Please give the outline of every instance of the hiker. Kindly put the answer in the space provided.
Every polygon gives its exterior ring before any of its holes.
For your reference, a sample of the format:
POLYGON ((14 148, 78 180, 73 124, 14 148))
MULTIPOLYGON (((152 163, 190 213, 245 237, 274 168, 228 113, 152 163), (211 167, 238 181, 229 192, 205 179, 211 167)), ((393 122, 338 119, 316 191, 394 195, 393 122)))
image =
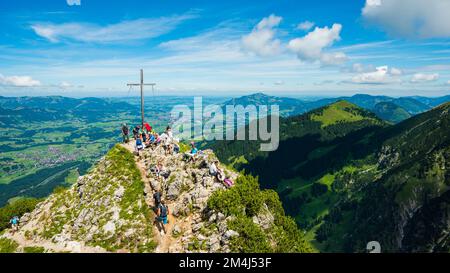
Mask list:
POLYGON ((162 193, 160 191, 156 191, 153 196, 154 200, 154 209, 156 213, 157 211, 158 207, 159 208, 161 201, 162 197, 162 193))
POLYGON ((209 167, 209 172, 211 176, 217 176, 218 172, 218 169, 216 164, 218 164, 218 161, 215 161, 211 163, 209 167))
POLYGON ((152 126, 149 125, 149 123, 145 123, 144 126, 146 130, 149 134, 152 132, 152 126))
POLYGON ((168 220, 169 210, 168 206, 166 205, 164 200, 162 199, 158 207, 157 211, 156 215, 157 213, 156 221, 161 224, 162 230, 165 234, 166 232, 165 225, 168 224, 168 220))
POLYGON ((164 166, 162 161, 161 161, 157 164, 156 169, 156 176, 159 177, 164 177, 162 178, 166 179, 170 176, 170 172, 166 170, 166 168, 164 166))
POLYGON ((173 134, 172 130, 170 126, 167 126, 167 127, 165 132, 172 141, 173 138, 173 134))
POLYGON ((168 155, 172 153, 173 152, 172 139, 167 133, 163 133, 161 136, 161 138, 164 150, 165 150, 165 154, 168 155))
POLYGON ((149 138, 146 132, 143 132, 142 135, 142 140, 146 147, 147 146, 149 145, 149 138))
POLYGON ((173 146, 173 154, 178 154, 180 151, 180 146, 178 144, 174 143, 173 146))
POLYGON ((149 138, 149 140, 150 144, 154 144, 156 140, 155 135, 152 133, 149 138))
POLYGON ((155 145, 159 145, 161 142, 162 141, 160 136, 156 133, 155 134, 155 145))
POLYGON ((12 227, 13 233, 18 231, 19 225, 19 218, 18 216, 14 216, 11 220, 10 218, 11 229, 12 227))
POLYGON ((165 153, 166 155, 170 155, 174 153, 174 145, 171 143, 168 144, 164 146, 165 148, 165 153))
POLYGON ((217 172, 216 177, 220 182, 224 182, 224 181, 226 178, 224 171, 220 169, 217 169, 217 172))
POLYGON ((144 145, 142 141, 142 138, 141 137, 137 137, 136 139, 136 143, 135 148, 138 156, 140 156, 140 151, 144 149, 144 145))
POLYGON ((227 188, 232 188, 230 187, 234 186, 234 182, 229 178, 225 178, 223 182, 227 188))
POLYGON ((191 142, 191 151, 185 154, 186 158, 187 156, 187 161, 190 162, 190 161, 194 162, 195 160, 195 158, 198 152, 198 150, 195 146, 195 143, 193 142, 191 142))
POLYGON ((128 143, 129 141, 129 128, 125 122, 122 126, 123 144, 124 143, 128 143))
POLYGON ((134 140, 135 139, 136 141, 139 135, 140 127, 138 124, 135 128, 134 126, 132 133, 133 133, 134 140))

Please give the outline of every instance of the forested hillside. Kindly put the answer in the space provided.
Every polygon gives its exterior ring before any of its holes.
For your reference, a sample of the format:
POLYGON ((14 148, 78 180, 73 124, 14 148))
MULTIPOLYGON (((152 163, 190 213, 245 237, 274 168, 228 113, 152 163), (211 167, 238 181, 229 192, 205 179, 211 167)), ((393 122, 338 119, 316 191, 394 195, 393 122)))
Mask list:
POLYGON ((450 105, 446 104, 393 126, 389 126, 354 106, 349 108, 348 103, 340 102, 307 114, 282 120, 280 148, 272 153, 260 153, 257 145, 250 147, 238 142, 225 142, 213 145, 219 156, 235 167, 259 176, 263 187, 277 189, 288 213, 296 218, 298 224, 309 231, 309 237, 320 250, 327 251, 365 251, 365 244, 372 240, 380 241, 387 251, 436 251, 449 249, 445 231, 449 229, 445 203, 448 187, 449 112, 450 105), (425 215, 438 206, 442 207, 433 215, 435 223, 426 222, 425 215), (429 226, 434 234, 425 234, 425 226, 429 226), (412 231, 423 230, 422 235, 412 231), (346 110, 335 113, 336 109, 346 110))

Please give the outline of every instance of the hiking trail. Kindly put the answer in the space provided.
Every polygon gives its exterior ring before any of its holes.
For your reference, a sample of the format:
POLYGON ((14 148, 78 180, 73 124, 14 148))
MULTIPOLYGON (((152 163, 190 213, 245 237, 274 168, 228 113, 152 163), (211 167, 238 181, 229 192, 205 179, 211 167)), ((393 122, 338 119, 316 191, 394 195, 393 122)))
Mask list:
MULTIPOLYGON (((169 213, 168 218, 168 223, 165 228, 166 228, 166 233, 163 233, 163 231, 160 231, 158 227, 156 222, 154 222, 154 233, 158 243, 158 246, 155 251, 157 253, 168 253, 171 245, 174 241, 172 235, 173 228, 176 223, 178 223, 178 219, 169 213)), ((153 210, 155 206, 153 196, 155 189, 152 188, 150 181, 149 175, 141 156, 135 156, 135 161, 138 168, 140 170, 142 179, 144 183, 145 190, 146 196, 145 195, 146 204, 153 210)), ((135 150, 133 144, 122 144, 123 147, 127 148, 130 152, 134 154, 135 150)), ((172 212, 173 202, 166 202, 170 212, 172 212)))

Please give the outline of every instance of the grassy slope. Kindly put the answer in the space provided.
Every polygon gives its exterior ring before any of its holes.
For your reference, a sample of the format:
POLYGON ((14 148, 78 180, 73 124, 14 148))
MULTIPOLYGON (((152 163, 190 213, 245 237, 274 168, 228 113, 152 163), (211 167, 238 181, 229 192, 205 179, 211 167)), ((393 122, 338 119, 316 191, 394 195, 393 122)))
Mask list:
MULTIPOLYGON (((50 216, 43 217, 44 229, 40 234, 45 238, 50 238, 62 232, 65 225, 70 224, 84 211, 94 209, 99 221, 100 228, 111 220, 112 215, 109 209, 117 205, 120 209, 120 218, 121 224, 113 237, 106 233, 98 232, 86 244, 93 246, 100 246, 113 252, 119 249, 127 249, 133 252, 151 252, 156 245, 151 241, 146 241, 141 238, 153 238, 152 211, 146 206, 143 194, 144 186, 140 172, 135 164, 133 155, 123 147, 117 145, 106 154, 106 162, 110 162, 104 166, 96 166, 87 176, 93 176, 93 181, 87 183, 84 190, 91 193, 89 197, 90 201, 81 199, 75 187, 55 194, 50 198, 53 202, 50 216), (95 205, 98 201, 102 204, 105 199, 110 199, 120 187, 125 187, 125 192, 119 204, 112 203, 107 207, 95 205), (132 235, 124 236, 131 229, 135 231, 132 235), (125 236, 128 240, 120 240, 125 236)), ((88 230, 72 231, 72 236, 84 241, 88 230)))
POLYGON ((325 127, 339 123, 348 122, 354 122, 362 120, 366 118, 359 113, 359 111, 354 111, 359 108, 355 105, 346 101, 339 101, 324 108, 321 114, 312 114, 311 119, 322 123, 322 127, 325 127))

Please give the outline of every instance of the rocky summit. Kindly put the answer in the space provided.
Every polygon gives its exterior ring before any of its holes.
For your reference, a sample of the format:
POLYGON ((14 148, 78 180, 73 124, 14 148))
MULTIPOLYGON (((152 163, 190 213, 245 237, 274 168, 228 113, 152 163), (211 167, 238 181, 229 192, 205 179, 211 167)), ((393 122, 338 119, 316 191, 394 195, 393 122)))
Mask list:
POLYGON ((8 244, 16 252, 28 252, 32 249, 41 252, 69 252, 82 253, 117 252, 126 253, 143 252, 178 253, 201 252, 309 252, 313 250, 303 238, 303 232, 298 230, 293 220, 286 216, 276 193, 272 191, 261 191, 256 179, 239 174, 225 166, 220 166, 231 180, 236 181, 235 186, 229 189, 209 174, 209 164, 217 159, 211 150, 202 151, 195 162, 186 162, 182 153, 167 155, 161 146, 147 148, 138 156, 134 154, 134 145, 117 145, 85 175, 79 178, 77 182, 69 188, 56 190, 51 196, 37 205, 34 211, 21 217, 19 230, 14 233, 8 229, 0 238, 4 244, 8 244), (153 194, 157 190, 161 190, 170 212, 165 233, 156 226, 155 221, 153 194), (157 164, 162 164, 167 174, 166 178, 161 177, 152 171, 157 164))

